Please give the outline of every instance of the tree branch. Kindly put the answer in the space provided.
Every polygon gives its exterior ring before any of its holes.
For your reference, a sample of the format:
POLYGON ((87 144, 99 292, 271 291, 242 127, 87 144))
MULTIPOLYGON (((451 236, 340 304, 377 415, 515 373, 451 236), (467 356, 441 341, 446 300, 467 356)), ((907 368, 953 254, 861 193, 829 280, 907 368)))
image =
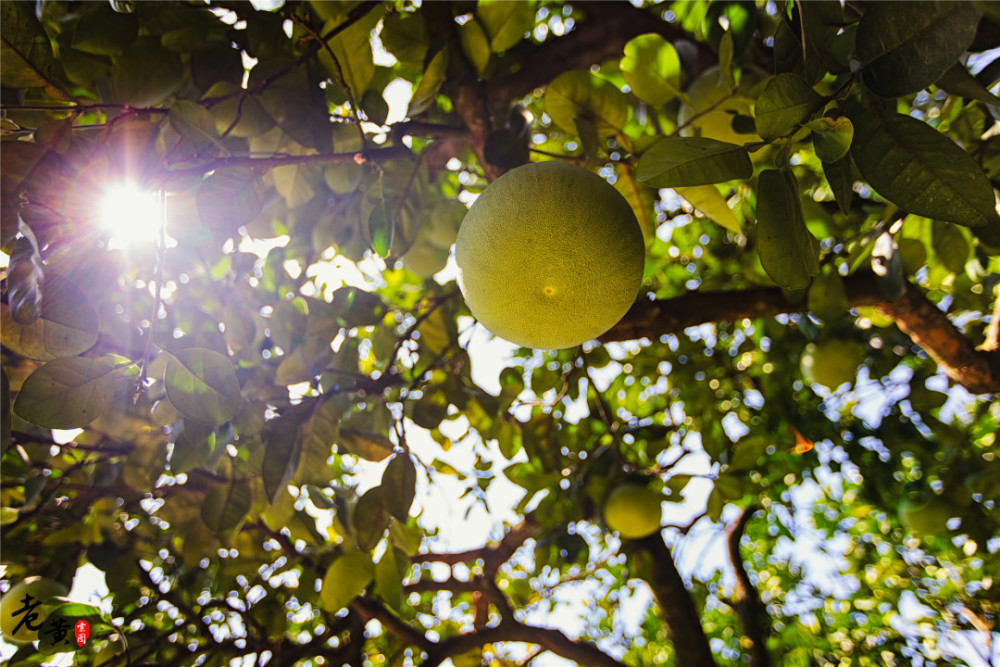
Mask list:
POLYGON ((416 564, 430 562, 436 562, 452 565, 480 560, 484 561, 484 575, 491 576, 496 574, 502 564, 509 560, 519 547, 538 529, 539 525, 533 513, 528 513, 518 525, 511 527, 497 545, 457 552, 440 554, 434 553, 417 554, 411 557, 411 563, 416 564))
POLYGON ((664 21, 647 9, 640 9, 624 2, 585 2, 576 6, 586 14, 586 19, 577 23, 573 30, 564 36, 551 39, 541 44, 535 44, 525 40, 508 52, 508 57, 515 69, 512 73, 494 79, 487 85, 490 109, 505 109, 512 101, 547 83, 563 72, 575 69, 587 69, 591 66, 622 55, 625 43, 640 34, 657 33, 672 43, 687 42, 691 48, 682 48, 682 56, 689 52, 693 57, 692 62, 683 64, 694 75, 717 62, 717 57, 709 46, 692 38, 682 30, 664 21))
POLYGON ((715 667, 711 649, 700 622, 700 614, 673 560, 671 552, 664 542, 660 533, 656 532, 648 537, 638 540, 624 542, 623 546, 638 574, 649 583, 658 604, 676 655, 678 667, 715 667))
MULTIPOLYGON (((1000 393, 1000 350, 978 349, 951 323, 946 315, 916 287, 907 283, 902 297, 891 302, 882 295, 872 274, 863 273, 845 278, 844 283, 850 307, 873 306, 895 320, 896 325, 935 360, 949 378, 973 393, 1000 393)), ((790 303, 777 287, 715 292, 691 292, 675 298, 655 301, 638 301, 614 327, 599 338, 602 342, 632 340, 643 338, 656 339, 665 334, 678 333, 689 327, 709 323, 768 317, 783 314, 807 312, 807 303, 790 303)))
POLYGON ((770 667, 771 662, 766 646, 766 638, 770 631, 770 620, 766 607, 761 600, 746 571, 740 548, 740 542, 749 521, 757 509, 751 506, 743 510, 739 518, 727 531, 727 543, 729 555, 734 571, 736 582, 732 605, 740 619, 745 637, 750 641, 749 652, 749 667, 770 667))
POLYGON ((436 667, 450 657, 462 654, 489 643, 498 642, 520 642, 538 645, 547 650, 561 657, 587 667, 625 667, 622 663, 602 651, 590 642, 573 640, 558 629, 530 626, 514 621, 508 621, 494 627, 454 636, 439 643, 422 664, 423 667, 436 667))

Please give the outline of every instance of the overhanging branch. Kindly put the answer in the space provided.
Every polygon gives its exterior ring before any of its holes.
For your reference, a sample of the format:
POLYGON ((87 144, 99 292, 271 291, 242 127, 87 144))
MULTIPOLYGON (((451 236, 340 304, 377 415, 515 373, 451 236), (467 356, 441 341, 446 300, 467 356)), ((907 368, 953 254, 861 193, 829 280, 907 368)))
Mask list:
MULTIPOLYGON (((1000 351, 976 348, 924 294, 919 288, 907 283, 902 297, 891 301, 882 295, 872 274, 858 274, 844 279, 849 305, 853 307, 872 306, 893 319, 899 328, 930 355, 950 379, 973 393, 1000 393, 1000 351)), ((787 300, 780 288, 761 288, 715 292, 693 292, 674 298, 655 301, 639 301, 614 327, 599 338, 602 342, 633 340, 644 338, 656 339, 665 334, 678 333, 689 327, 709 323, 771 317, 781 314, 802 313, 808 310, 806 302, 793 303, 787 300)))

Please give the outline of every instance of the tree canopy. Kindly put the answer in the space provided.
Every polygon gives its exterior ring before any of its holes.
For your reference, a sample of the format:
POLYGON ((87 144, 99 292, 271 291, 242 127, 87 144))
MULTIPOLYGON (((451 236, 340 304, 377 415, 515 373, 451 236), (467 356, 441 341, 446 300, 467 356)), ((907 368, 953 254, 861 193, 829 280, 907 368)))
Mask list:
POLYGON ((69 584, 85 564, 104 574, 106 599, 48 599, 38 642, 3 649, 16 665, 42 664, 66 650, 78 664, 185 665, 869 665, 996 664, 1000 602, 1000 226, 995 188, 1000 187, 1000 10, 988 2, 410 2, 111 2, 0 2, 2 111, 2 482, 0 516, 4 589, 35 575, 69 584), (453 241, 469 203, 507 169, 541 160, 565 160, 599 173, 627 199, 642 227, 646 251, 642 289, 631 311, 596 341, 556 352, 509 347, 476 324, 456 286, 453 241), (601 508, 624 483, 654 491, 662 507, 662 530, 629 539, 610 529, 601 508), (84 649, 45 629, 82 619, 93 629, 84 649), (107 199, 126 184, 134 197, 107 199))

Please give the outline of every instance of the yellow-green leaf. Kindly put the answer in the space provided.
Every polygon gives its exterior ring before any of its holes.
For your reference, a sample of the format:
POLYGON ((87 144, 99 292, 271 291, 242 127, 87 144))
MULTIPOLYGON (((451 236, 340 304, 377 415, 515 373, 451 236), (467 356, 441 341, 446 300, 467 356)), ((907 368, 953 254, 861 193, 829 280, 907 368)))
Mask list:
POLYGON ((26 378, 14 402, 13 411, 27 421, 47 428, 64 429, 83 427, 105 412, 113 401, 121 375, 118 371, 121 358, 106 356, 97 358, 73 357, 53 360, 38 369, 26 378))
POLYGON ((237 414, 242 402, 241 388, 232 364, 226 356, 212 350, 200 348, 187 348, 171 356, 167 363, 164 378, 167 397, 177 410, 186 417, 209 426, 219 426, 237 414))
POLYGON ((374 567, 371 556, 367 553, 356 550, 351 550, 341 555, 329 566, 323 580, 321 592, 321 597, 324 609, 330 612, 334 613, 347 606, 350 602, 364 591, 372 580, 374 575, 374 567))

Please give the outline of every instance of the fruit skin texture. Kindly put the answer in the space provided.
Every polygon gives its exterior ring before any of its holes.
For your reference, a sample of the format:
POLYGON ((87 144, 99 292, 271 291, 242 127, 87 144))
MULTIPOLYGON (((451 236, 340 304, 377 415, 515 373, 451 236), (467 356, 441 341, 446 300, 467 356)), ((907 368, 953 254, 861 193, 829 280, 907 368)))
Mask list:
POLYGON ((492 333, 516 344, 537 349, 558 349, 576 346, 600 335, 617 323, 633 303, 641 283, 644 261, 644 240, 637 220, 627 200, 601 177, 579 166, 553 161, 525 165, 508 172, 487 187, 467 212, 457 236, 456 249, 460 288, 473 315, 492 333))
POLYGON ((24 613, 37 613, 37 617, 28 620, 35 626, 41 626, 47 614, 44 605, 40 605, 27 612, 14 616, 24 608, 23 601, 26 595, 30 595, 34 601, 44 602, 51 597, 68 595, 68 589, 62 584, 54 580, 41 577, 29 577, 14 585, 0 600, 0 632, 6 641, 16 643, 28 643, 38 639, 38 632, 29 628, 27 623, 22 623, 15 635, 14 631, 24 617, 24 613))
POLYGON ((660 529, 662 515, 660 494, 645 486, 630 483, 617 486, 609 495, 604 505, 603 512, 605 521, 610 528, 620 533, 623 538, 638 539, 652 534, 660 529))
POLYGON ((829 339, 818 343, 811 343, 807 345, 800 360, 801 371, 807 380, 824 386, 832 391, 846 382, 853 382, 864 355, 864 350, 860 344, 855 341, 834 339, 829 339))

